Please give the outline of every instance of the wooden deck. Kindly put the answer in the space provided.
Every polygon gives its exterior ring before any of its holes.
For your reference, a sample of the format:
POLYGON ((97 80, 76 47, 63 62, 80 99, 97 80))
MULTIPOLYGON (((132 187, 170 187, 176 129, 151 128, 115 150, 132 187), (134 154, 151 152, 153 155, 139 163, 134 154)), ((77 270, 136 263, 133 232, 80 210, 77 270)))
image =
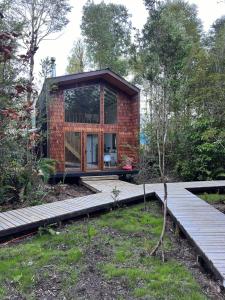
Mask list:
MULTIPOLYGON (((168 184, 168 209, 170 214, 193 244, 196 248, 198 252, 221 282, 225 287, 225 215, 214 208, 190 192, 189 190, 207 188, 218 188, 225 187, 225 181, 206 181, 203 182, 172 183, 168 184)), ((111 196, 111 192, 115 187, 121 191, 119 198, 119 202, 126 203, 143 198, 143 187, 118 180, 99 180, 95 181, 86 179, 84 183, 99 193, 86 196, 48 204, 41 205, 0 213, 0 239, 16 233, 37 228, 41 226, 69 219, 108 208, 113 206, 114 202, 111 196)), ((147 195, 156 195, 161 202, 163 198, 163 189, 162 184, 149 184, 145 186, 147 195)))

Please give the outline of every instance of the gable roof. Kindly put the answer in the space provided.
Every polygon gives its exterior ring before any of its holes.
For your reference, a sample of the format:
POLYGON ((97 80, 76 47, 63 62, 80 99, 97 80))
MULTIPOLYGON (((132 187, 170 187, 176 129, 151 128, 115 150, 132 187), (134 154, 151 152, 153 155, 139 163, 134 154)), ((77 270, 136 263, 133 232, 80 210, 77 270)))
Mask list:
POLYGON ((104 80, 113 86, 121 90, 131 96, 133 96, 139 93, 140 89, 134 85, 130 83, 122 77, 109 69, 104 69, 102 70, 92 71, 65 75, 46 79, 51 81, 52 84, 56 83, 60 87, 65 87, 74 83, 90 82, 96 80, 102 79, 104 80))

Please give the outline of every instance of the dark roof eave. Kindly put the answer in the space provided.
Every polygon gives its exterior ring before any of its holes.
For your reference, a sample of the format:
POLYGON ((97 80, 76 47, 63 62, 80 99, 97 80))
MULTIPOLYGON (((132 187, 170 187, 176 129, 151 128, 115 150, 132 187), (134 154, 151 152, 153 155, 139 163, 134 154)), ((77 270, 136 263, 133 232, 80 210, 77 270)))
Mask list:
POLYGON ((74 82, 78 82, 89 81, 97 79, 103 79, 120 89, 128 94, 133 96, 137 94, 139 94, 140 90, 139 88, 130 83, 126 80, 114 72, 108 69, 106 69, 102 70, 92 71, 79 73, 60 76, 52 78, 48 78, 47 81, 51 81, 52 84, 56 83, 63 87, 64 86, 72 84, 74 82))

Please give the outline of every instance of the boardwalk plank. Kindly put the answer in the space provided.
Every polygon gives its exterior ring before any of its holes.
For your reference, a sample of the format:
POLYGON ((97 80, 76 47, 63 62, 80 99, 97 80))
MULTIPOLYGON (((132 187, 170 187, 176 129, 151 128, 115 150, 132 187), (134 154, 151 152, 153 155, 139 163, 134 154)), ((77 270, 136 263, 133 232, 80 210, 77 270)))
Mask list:
MULTIPOLYGON (((191 193, 190 189, 216 187, 225 187, 225 181, 208 181, 206 182, 194 182, 174 183, 168 184, 168 208, 170 213, 206 260, 211 268, 223 283, 225 282, 225 215, 220 212, 204 201, 191 193)), ((105 180, 91 181, 85 180, 85 184, 90 186, 99 193, 73 199, 73 198, 53 203, 46 204, 0 213, 0 238, 25 229, 31 229, 46 224, 97 211, 100 209, 111 207, 114 203, 111 193, 115 185, 121 192, 119 198, 119 202, 129 203, 134 199, 143 197, 143 187, 124 182, 117 180, 105 180)), ((164 193, 162 184, 146 184, 146 191, 147 195, 156 195, 159 200, 163 202, 164 193)))

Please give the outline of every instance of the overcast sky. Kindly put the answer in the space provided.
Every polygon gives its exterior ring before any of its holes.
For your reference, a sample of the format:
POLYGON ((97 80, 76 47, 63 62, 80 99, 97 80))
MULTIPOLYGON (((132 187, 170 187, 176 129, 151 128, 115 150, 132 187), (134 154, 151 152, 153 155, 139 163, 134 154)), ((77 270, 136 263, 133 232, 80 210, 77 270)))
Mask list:
MULTIPOLYGON (((69 54, 73 44, 74 40, 80 37, 80 26, 82 15, 82 8, 86 1, 87 0, 70 0, 70 2, 73 7, 72 11, 69 15, 70 22, 67 26, 61 33, 54 36, 51 40, 47 40, 42 42, 36 56, 36 73, 38 73, 39 65, 41 59, 47 56, 54 56, 56 59, 56 70, 57 76, 65 74, 65 70, 67 63, 67 58, 69 54), (59 37, 56 39, 54 38, 59 37)), ((204 26, 204 30, 207 31, 215 20, 221 16, 225 14, 225 3, 221 3, 224 1, 216 0, 187 0, 192 4, 196 4, 198 8, 199 16, 202 21, 204 26)), ((126 6, 132 16, 132 25, 137 28, 141 29, 145 22, 147 17, 147 13, 143 4, 143 0, 105 0, 106 3, 113 2, 111 3, 122 4, 126 6)), ((99 3, 101 0, 95 0, 95 3, 99 3)))

